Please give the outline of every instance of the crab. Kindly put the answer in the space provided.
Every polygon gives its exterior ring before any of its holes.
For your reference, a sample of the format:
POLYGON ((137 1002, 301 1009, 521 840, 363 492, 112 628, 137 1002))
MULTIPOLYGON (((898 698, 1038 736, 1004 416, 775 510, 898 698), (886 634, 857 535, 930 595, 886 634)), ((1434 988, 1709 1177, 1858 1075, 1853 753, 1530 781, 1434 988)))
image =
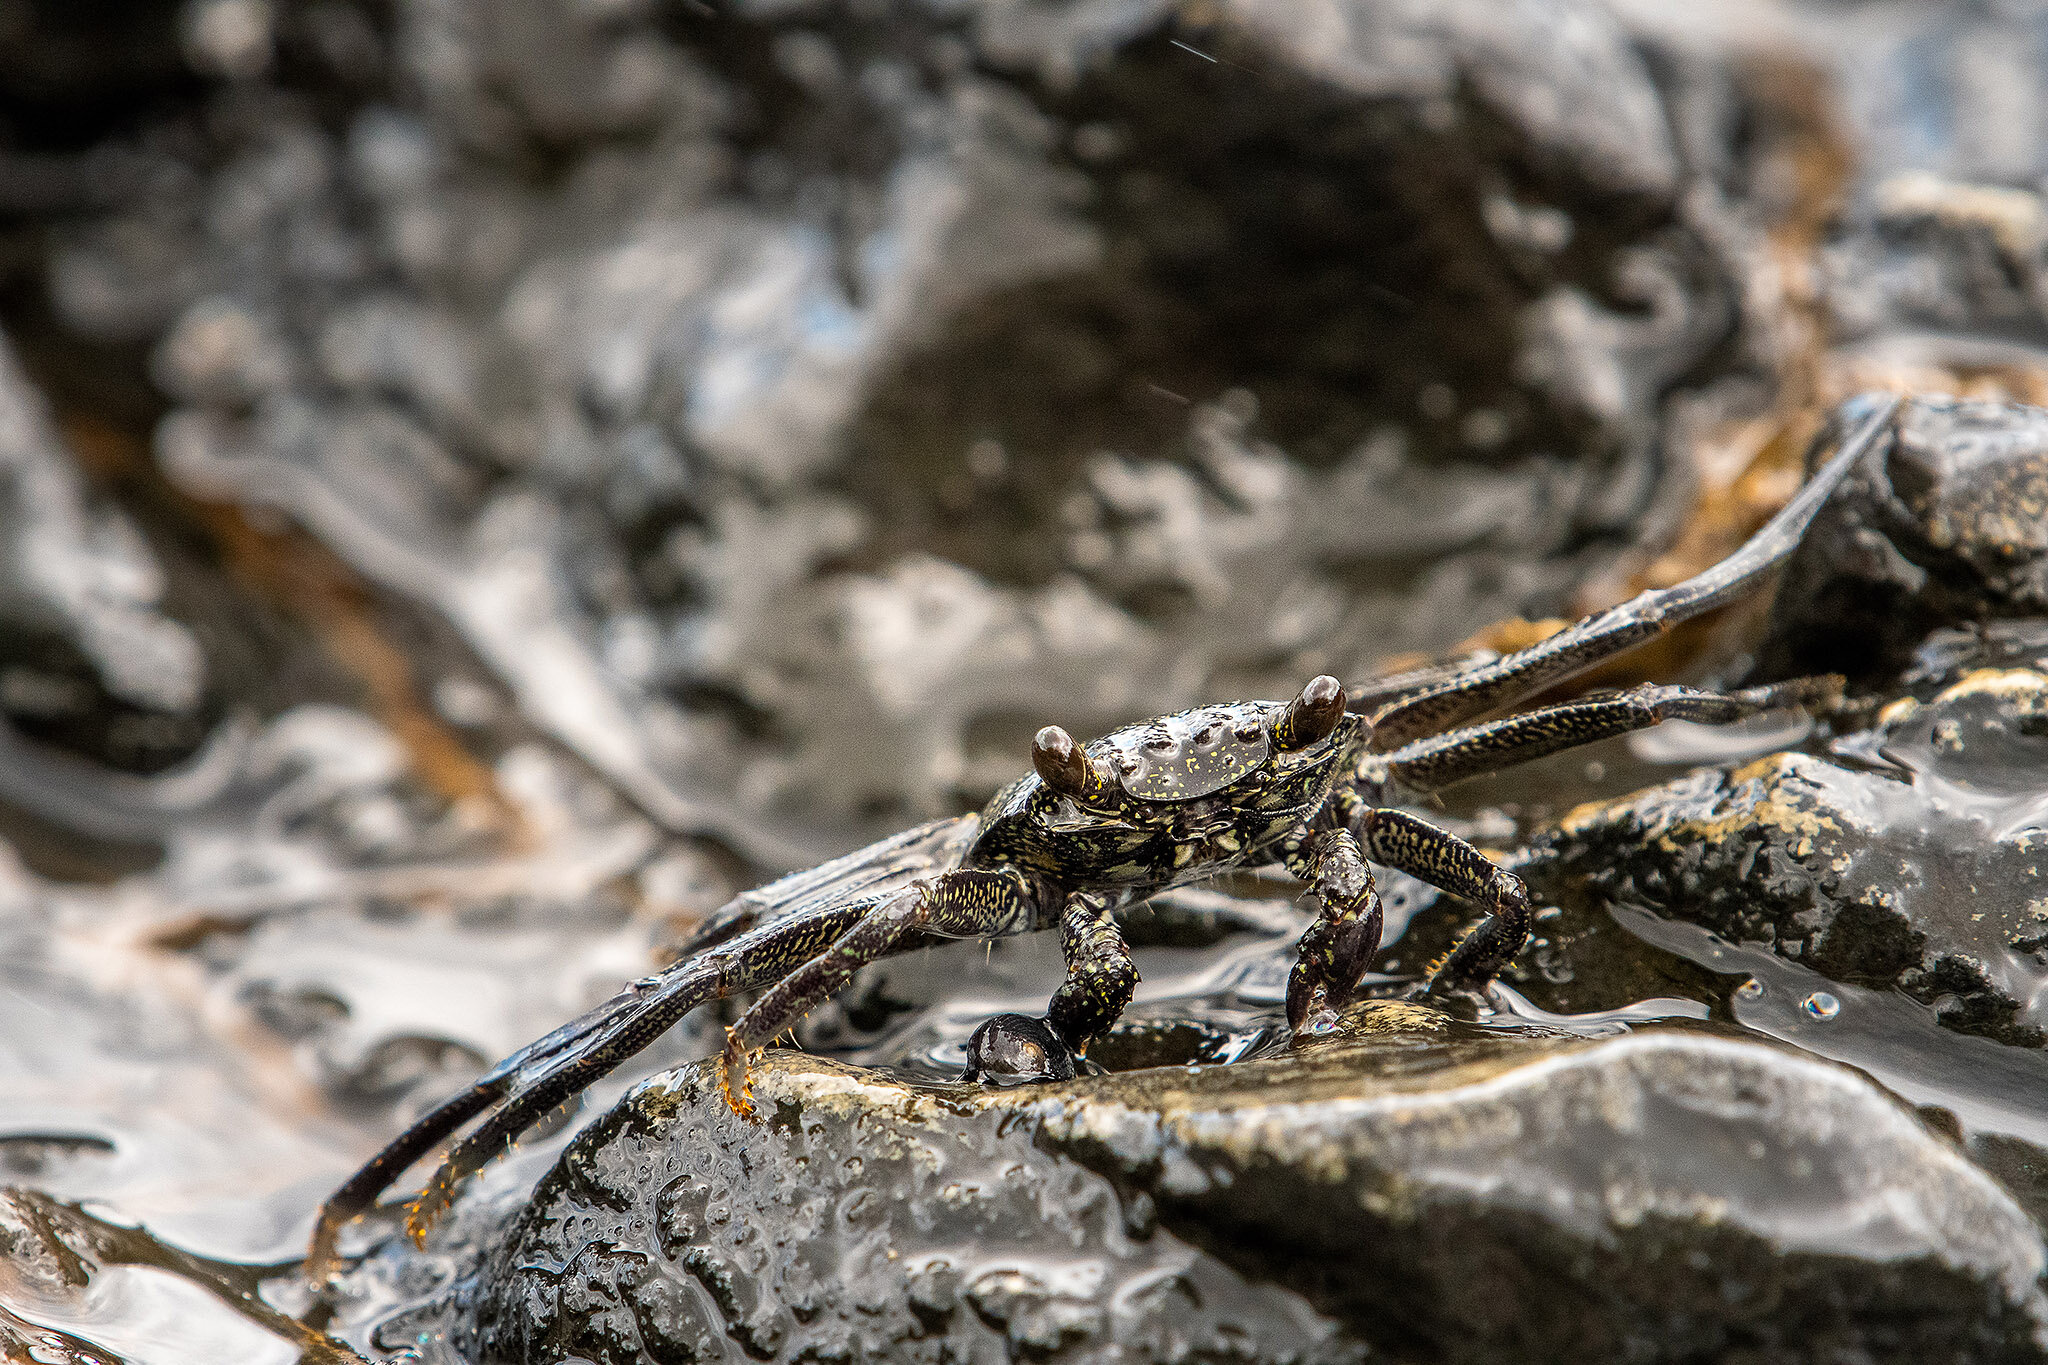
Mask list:
POLYGON ((1403 870, 1488 912, 1429 973, 1414 993, 1434 1001, 1483 995, 1530 937, 1531 906, 1522 882, 1470 843, 1407 809, 1451 784, 1575 746, 1678 718, 1717 725, 1776 708, 1825 705, 1839 695, 1840 677, 1806 678, 1729 693, 1647 684, 1488 719, 1699 614, 1748 593, 1791 554, 1817 510, 1887 428, 1897 401, 1872 394, 1843 404, 1819 449, 1827 458, 1787 505, 1730 557, 1677 586, 1645 592, 1516 652, 1377 679, 1349 692, 1329 675, 1311 679, 1293 699, 1209 705, 1127 727, 1086 744, 1050 724, 1031 743, 1031 769, 978 814, 939 820, 740 895, 701 926, 668 966, 511 1055, 416 1120, 322 1205, 304 1269, 317 1283, 333 1269, 338 1235, 416 1161, 480 1115, 494 1111, 452 1147, 407 1211, 407 1230, 419 1242, 462 1184, 543 1118, 639 1052, 696 1007, 747 992, 760 992, 726 1032, 720 1071, 728 1104, 750 1118, 749 1059, 872 962, 947 938, 984 939, 1057 928, 1068 968, 1043 1017, 997 1015, 972 1034, 964 1079, 1071 1079, 1088 1046, 1118 1021, 1140 978, 1116 915, 1158 893, 1237 869, 1279 864, 1309 887, 1318 909, 1301 937, 1286 991, 1286 1020, 1300 1034, 1352 1002, 1380 944, 1383 916, 1370 865, 1403 870))

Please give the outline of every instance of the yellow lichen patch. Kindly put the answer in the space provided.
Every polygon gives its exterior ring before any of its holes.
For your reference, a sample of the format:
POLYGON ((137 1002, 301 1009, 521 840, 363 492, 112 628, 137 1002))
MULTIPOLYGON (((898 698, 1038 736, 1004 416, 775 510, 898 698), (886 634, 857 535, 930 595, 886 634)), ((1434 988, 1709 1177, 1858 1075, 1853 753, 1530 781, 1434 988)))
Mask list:
POLYGON ((1342 1022, 1347 1033, 1376 1035, 1406 1032, 1444 1032, 1449 1026, 1451 1017, 1438 1010, 1410 1002, 1386 1000, 1365 1000, 1347 1007, 1343 1013, 1342 1022))
POLYGON ((1581 835, 1622 815, 1627 815, 1634 797, 1600 799, 1586 802, 1569 810, 1558 822, 1558 829, 1565 834, 1575 836, 1581 835))
POLYGON ((1802 803, 1796 786, 1808 780, 1800 769, 1816 761, 1795 753, 1776 753, 1754 761, 1730 774, 1728 795, 1718 814, 1706 819, 1677 822, 1655 832, 1656 841, 1667 850, 1676 851, 1689 844, 1720 842, 1757 827, 1768 827, 1787 837, 1786 848, 1797 857, 1810 857, 1822 836, 1842 834, 1840 826, 1830 817, 1802 803))
POLYGON ((1910 697, 1904 697, 1886 705, 1877 715, 1876 724, 1878 728, 1887 730, 1911 720, 1921 710, 1921 705, 1917 699, 1910 697))
POLYGON ((2003 670, 1986 668, 1974 671, 1942 691, 1934 700, 1937 705, 1972 696, 1989 695, 2015 703, 2023 714, 2032 715, 2048 712, 2048 678, 2039 673, 2024 669, 2003 670))
POLYGON ((1953 181, 1925 171, 1910 171, 1884 179, 1873 190, 1873 202, 1880 213, 1889 217, 1920 216, 1953 225, 1982 227, 1988 231, 2003 252, 2014 261, 2032 261, 2048 241, 2048 215, 2044 215, 2039 198, 2030 191, 1953 181))

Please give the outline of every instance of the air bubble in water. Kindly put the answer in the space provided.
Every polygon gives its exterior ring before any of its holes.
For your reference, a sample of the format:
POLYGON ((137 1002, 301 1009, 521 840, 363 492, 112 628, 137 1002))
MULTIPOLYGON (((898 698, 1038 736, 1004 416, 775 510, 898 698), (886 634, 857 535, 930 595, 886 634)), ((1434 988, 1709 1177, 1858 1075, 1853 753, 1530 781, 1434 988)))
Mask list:
POLYGON ((1830 1020, 1839 1013, 1841 1006, 1839 1000, 1831 994, 1823 991, 1818 991, 1807 996, 1800 1006, 1809 1017, 1819 1020, 1830 1020))
POLYGON ((1736 998, 1744 1000, 1753 1000, 1761 997, 1765 991, 1764 983, 1753 977, 1740 984, 1734 992, 1736 998))

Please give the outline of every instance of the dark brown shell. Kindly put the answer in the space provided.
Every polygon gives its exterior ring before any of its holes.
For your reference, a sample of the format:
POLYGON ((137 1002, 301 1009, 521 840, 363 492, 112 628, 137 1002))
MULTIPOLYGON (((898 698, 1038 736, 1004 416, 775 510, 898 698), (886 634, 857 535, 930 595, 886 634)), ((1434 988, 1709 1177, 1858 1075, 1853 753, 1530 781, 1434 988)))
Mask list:
POLYGON ((1214 706, 1170 716, 1113 733, 1093 748, 1109 762, 1122 788, 1137 798, 1165 802, 1191 800, 1217 791, 1261 767, 1270 755, 1270 737, 1263 704, 1246 703, 1230 706, 1214 706))

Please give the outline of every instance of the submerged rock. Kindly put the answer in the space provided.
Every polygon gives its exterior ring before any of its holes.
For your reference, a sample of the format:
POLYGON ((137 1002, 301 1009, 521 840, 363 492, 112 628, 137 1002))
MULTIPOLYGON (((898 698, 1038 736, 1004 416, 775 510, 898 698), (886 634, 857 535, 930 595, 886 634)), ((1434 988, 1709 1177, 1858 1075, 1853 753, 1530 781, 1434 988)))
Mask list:
POLYGON ((2040 1234, 2010 1196, 1894 1100, 1854 1072, 1771 1047, 1686 1030, 1589 1039, 1487 1034, 1410 1006, 1375 1004, 1355 1012, 1349 1037, 1226 1067, 1160 1068, 1009 1091, 911 1086, 795 1053, 770 1053, 755 1077, 766 1124, 735 1119, 707 1067, 654 1077, 576 1141, 488 1257, 462 1329, 483 1361, 755 1359, 1346 1359, 1368 1354, 1450 1361, 1551 1359, 1972 1360, 2040 1358, 2048 1341, 2040 1234))

